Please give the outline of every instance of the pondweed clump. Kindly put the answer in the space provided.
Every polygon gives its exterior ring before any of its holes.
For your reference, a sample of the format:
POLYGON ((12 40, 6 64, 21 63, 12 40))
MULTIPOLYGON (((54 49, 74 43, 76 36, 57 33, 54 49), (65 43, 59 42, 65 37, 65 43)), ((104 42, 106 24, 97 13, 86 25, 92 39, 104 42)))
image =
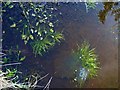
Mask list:
MULTIPOLYGON (((57 14, 56 13, 58 9, 56 3, 50 3, 44 2, 46 3, 40 2, 20 2, 16 3, 10 2, 12 3, 5 3, 4 1, 3 6, 3 18, 4 22, 7 21, 9 21, 10 22, 9 29, 12 33, 13 31, 15 36, 16 34, 18 38, 19 36, 24 42, 24 43, 29 45, 32 46, 33 52, 34 52, 36 56, 36 54, 42 55, 44 50, 45 53, 49 48, 50 48, 54 46, 58 41, 59 43, 62 38, 63 40, 63 36, 61 32, 55 31, 55 26, 58 22, 57 18, 57 14), (17 12, 12 11, 17 9, 16 8, 18 9, 17 12), (36 50, 38 51, 35 51, 36 50)), ((8 32, 6 29, 5 32, 8 32)))
POLYGON ((80 62, 80 68, 77 70, 75 70, 75 74, 77 74, 75 78, 74 77, 74 81, 77 81, 80 86, 81 86, 84 81, 88 78, 90 79, 91 78, 95 78, 93 77, 97 76, 97 72, 99 69, 99 65, 98 58, 95 52, 95 48, 91 49, 90 48, 90 44, 88 42, 84 41, 82 45, 80 46, 82 47, 78 47, 78 50, 74 52, 74 56, 75 55, 78 62, 79 64, 80 62))
POLYGON ((63 37, 61 33, 54 32, 56 33, 52 34, 54 33, 50 33, 49 35, 42 39, 36 40, 35 41, 31 43, 31 45, 33 49, 33 51, 35 54, 36 56, 37 54, 41 55, 45 52, 47 52, 49 48, 53 47, 58 41, 59 43, 62 38, 63 40, 63 37))
POLYGON ((89 71, 89 73, 88 77, 91 78, 92 78, 97 75, 97 71, 99 67, 98 66, 99 62, 98 64, 97 57, 97 55, 95 53, 95 48, 91 49, 90 48, 90 44, 89 43, 85 41, 82 45, 78 50, 80 54, 79 57, 79 61, 80 59, 82 63, 82 67, 83 67, 89 71))

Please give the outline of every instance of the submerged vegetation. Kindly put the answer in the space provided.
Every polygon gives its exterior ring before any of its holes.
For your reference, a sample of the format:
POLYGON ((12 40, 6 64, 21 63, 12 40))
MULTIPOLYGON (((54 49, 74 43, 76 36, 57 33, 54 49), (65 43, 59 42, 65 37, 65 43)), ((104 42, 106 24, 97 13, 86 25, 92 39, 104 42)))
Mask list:
POLYGON ((82 63, 80 65, 80 69, 76 70, 75 69, 75 74, 79 74, 74 78, 75 82, 76 80, 80 86, 81 88, 81 86, 86 79, 89 78, 90 79, 91 78, 95 78, 93 77, 97 76, 97 72, 99 69, 99 64, 97 56, 95 53, 95 49, 90 49, 90 44, 86 41, 84 41, 82 45, 80 46, 82 47, 78 47, 78 50, 74 52, 74 54, 76 58, 78 63, 82 63))
POLYGON ((21 39, 25 42, 24 43, 29 45, 32 46, 33 50, 34 53, 37 54, 42 55, 45 51, 46 53, 48 49, 52 47, 58 42, 60 42, 61 39, 63 39, 63 35, 59 32, 54 29, 55 24, 58 22, 56 18, 56 15, 52 14, 58 9, 55 6, 55 4, 47 4, 47 2, 44 3, 40 2, 34 2, 24 3, 22 2, 14 3, 10 2, 12 3, 3 3, 3 15, 5 12, 6 18, 4 19, 8 19, 11 23, 12 20, 12 24, 9 27, 12 29, 16 29, 17 31, 18 37, 20 34, 21 39), (20 17, 18 19, 16 13, 9 13, 10 11, 15 10, 13 9, 18 8, 17 12, 17 14, 18 12, 20 17), (9 11, 6 10, 9 9, 9 11))
POLYGON ((31 43, 32 49, 33 47, 33 52, 36 54, 34 55, 38 54, 42 56, 43 53, 46 52, 47 52, 47 50, 53 46, 58 42, 60 42, 60 39, 63 39, 63 37, 61 33, 57 33, 53 34, 51 32, 51 38, 50 36, 43 38, 45 39, 39 40, 35 40, 35 41, 31 43))
POLYGON ((89 43, 85 41, 82 45, 81 48, 78 49, 79 55, 79 60, 81 60, 82 66, 83 68, 87 69, 89 73, 88 77, 91 78, 92 78, 97 75, 97 72, 99 68, 98 65, 99 64, 97 60, 97 55, 95 53, 95 49, 90 49, 90 44, 89 43))

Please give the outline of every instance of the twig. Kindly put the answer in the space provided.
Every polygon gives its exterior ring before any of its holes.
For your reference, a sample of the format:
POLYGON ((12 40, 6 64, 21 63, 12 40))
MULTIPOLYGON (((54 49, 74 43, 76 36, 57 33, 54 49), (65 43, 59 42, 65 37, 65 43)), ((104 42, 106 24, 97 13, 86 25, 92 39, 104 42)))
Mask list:
POLYGON ((39 81, 43 79, 49 75, 49 73, 39 79, 38 81, 39 81))
POLYGON ((12 64, 8 64, 0 65, 1 66, 8 66, 20 64, 22 63, 10 63, 12 64))
POLYGON ((0 53, 0 58, 6 55, 7 54, 5 54, 1 52, 0 53))
POLYGON ((50 84, 52 79, 52 77, 51 77, 46 85, 43 90, 47 89, 45 88, 49 89, 50 84))
POLYGON ((35 87, 39 81, 43 79, 49 75, 50 74, 46 74, 46 75, 42 77, 38 80, 37 81, 37 77, 33 77, 36 79, 35 83, 30 87, 35 87))

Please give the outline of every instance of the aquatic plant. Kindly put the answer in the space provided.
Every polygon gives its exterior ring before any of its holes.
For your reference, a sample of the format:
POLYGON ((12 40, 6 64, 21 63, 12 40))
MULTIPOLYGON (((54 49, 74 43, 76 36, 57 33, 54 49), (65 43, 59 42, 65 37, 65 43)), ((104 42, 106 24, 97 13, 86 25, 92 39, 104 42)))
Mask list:
POLYGON ((96 2, 91 1, 93 0, 87 0, 89 1, 85 2, 86 10, 87 13, 89 10, 90 9, 95 9, 96 7, 96 2))
POLYGON ((10 87, 12 88, 15 88, 17 84, 16 80, 18 79, 18 75, 16 75, 20 72, 17 71, 17 66, 16 68, 11 66, 15 66, 21 64, 20 62, 21 60, 20 59, 24 60, 23 59, 23 57, 21 57, 21 53, 18 49, 18 45, 17 47, 16 45, 17 49, 15 50, 12 49, 12 48, 8 50, 2 50, 7 53, 5 54, 2 53, 1 58, 1 62, 2 62, 0 66, 1 66, 2 70, 0 70, 1 73, 0 74, 1 75, 0 78, 0 84, 1 84, 0 88, 3 88, 1 89, 10 87))
POLYGON ((19 37, 19 33, 20 31, 20 36, 24 43, 32 46, 33 50, 33 53, 35 50, 35 47, 36 47, 40 46, 39 44, 43 45, 37 50, 41 50, 40 51, 36 51, 35 54, 37 54, 37 53, 41 55, 40 53, 44 52, 42 51, 46 52, 45 48, 49 48, 53 47, 55 44, 55 43, 60 42, 63 36, 60 32, 54 30, 54 26, 58 21, 54 12, 57 11, 56 4, 39 2, 28 2, 26 3, 21 2, 17 3, 3 3, 3 11, 6 11, 2 14, 7 14, 5 19, 9 19, 7 20, 12 21, 12 23, 9 27, 13 30, 14 29, 18 30, 17 31, 19 37), (17 16, 19 15, 14 15, 14 16, 12 15, 17 13, 11 13, 13 14, 8 13, 11 12, 6 10, 9 9, 12 11, 13 8, 14 10, 16 6, 19 10, 16 11, 18 12, 20 17, 18 18, 17 16), (51 39, 44 39, 45 37, 49 37, 51 39), (47 42, 50 42, 49 45, 50 46, 44 44, 48 44, 47 42), (33 45, 33 44, 37 44, 38 45, 33 45), (12 4, 12 8, 10 8, 11 6, 12 4), (51 43, 53 44, 51 45, 50 43, 51 43), (46 42, 44 41, 48 41, 46 42), (34 46, 35 46, 34 48, 33 47, 34 46), (58 33, 60 34, 57 34, 58 33), (54 45, 53 43, 54 42, 54 45))
MULTIPOLYGON (((23 83, 18 82, 20 81, 18 76, 17 75, 18 71, 15 69, 11 70, 7 68, 6 69, 5 71, 0 70, 0 90, 9 89, 9 88, 14 89, 18 89, 19 90, 20 89, 29 90, 37 88, 38 90, 38 88, 41 89, 46 90, 44 89, 49 89, 51 81, 52 81, 52 77, 50 77, 46 85, 37 85, 39 81, 41 81, 49 75, 50 74, 43 75, 45 76, 35 75, 30 75, 30 77, 27 77, 23 83)), ((5 67, 3 66, 14 65, 21 64, 19 63, 13 63, 5 64, 3 63, 5 62, 1 61, 2 56, 6 55, 5 54, 0 52, 0 62, 2 62, 2 65, 0 65, 0 66, 5 67)))
POLYGON ((54 45, 54 43, 52 43, 48 40, 47 39, 43 39, 41 42, 41 40, 37 40, 31 43, 32 49, 33 47, 33 53, 34 51, 35 55, 37 54, 42 55, 44 51, 45 53, 46 51, 49 47, 54 45))
POLYGON ((74 81, 77 81, 80 87, 81 87, 87 78, 90 78, 88 79, 93 78, 96 76, 97 76, 97 72, 99 69, 99 62, 96 60, 98 60, 97 56, 95 52, 95 48, 91 49, 90 48, 90 44, 86 41, 84 41, 82 45, 80 46, 82 47, 78 47, 78 50, 74 52, 74 54, 76 58, 78 63, 80 63, 80 69, 76 70, 75 69, 76 78, 75 76, 74 81))
MULTIPOLYGON (((17 71, 15 68, 14 70, 6 69, 6 71, 3 72, 2 69, 0 69, 0 90, 8 88, 8 87, 15 87, 15 83, 12 82, 13 79, 15 78, 15 75, 17 71), (11 79, 12 78, 12 79, 11 79)), ((1 67, 8 66, 6 64, 4 64, 4 62, 2 61, 2 57, 5 56, 5 54, 0 52, 1 54, 0 54, 0 62, 2 62, 1 65, 0 65, 1 67)), ((9 65, 13 65, 13 64, 9 64, 9 65)), ((15 65, 15 64, 14 64, 15 65)))
POLYGON ((78 50, 80 54, 79 56, 79 60, 81 60, 82 66, 83 67, 89 71, 89 73, 88 77, 91 78, 92 78, 97 75, 97 72, 99 68, 98 64, 99 66, 99 64, 97 60, 97 55, 95 53, 95 48, 91 49, 90 48, 90 44, 88 42, 84 41, 84 42, 80 48, 78 50))
POLYGON ((17 85, 21 85, 13 82, 12 83, 12 79, 7 79, 7 77, 5 76, 7 73, 8 72, 4 72, 0 71, 0 88, 1 90, 9 88, 16 88, 17 85))
POLYGON ((47 74, 41 77, 41 76, 32 75, 29 77, 27 77, 25 82, 21 83, 18 81, 12 81, 16 78, 14 75, 14 77, 10 79, 11 78, 6 77, 6 74, 8 74, 7 70, 6 72, 4 72, 0 70, 0 89, 8 89, 9 88, 14 89, 18 89, 19 90, 20 89, 29 90, 37 88, 38 89, 43 89, 44 90, 49 89, 51 81, 52 81, 52 77, 51 76, 46 85, 37 85, 39 81, 41 81, 46 78, 49 74, 47 74))
POLYGON ((10 78, 14 77, 17 72, 17 69, 9 70, 11 69, 6 69, 7 75, 6 73, 5 77, 10 78))
POLYGON ((0 88, 1 90, 9 87, 14 86, 12 82, 12 81, 6 79, 5 75, 4 77, 5 72, 0 71, 0 88))
POLYGON ((48 51, 48 49, 52 47, 58 42, 60 42, 61 39, 63 39, 63 37, 61 33, 57 33, 57 32, 53 34, 52 33, 46 37, 40 40, 35 40, 35 41, 31 43, 31 45, 33 49, 33 51, 35 54, 35 55, 39 54, 37 55, 42 55, 43 53, 48 51))
POLYGON ((7 64, 8 63, 18 62, 23 61, 26 59, 26 58, 27 57, 22 55, 22 51, 20 51, 18 45, 17 45, 13 47, 12 47, 8 50, 3 49, 2 51, 6 53, 8 55, 6 56, 5 56, 2 58, 3 62, 7 64), (13 59, 13 57, 14 57, 14 58, 13 59))

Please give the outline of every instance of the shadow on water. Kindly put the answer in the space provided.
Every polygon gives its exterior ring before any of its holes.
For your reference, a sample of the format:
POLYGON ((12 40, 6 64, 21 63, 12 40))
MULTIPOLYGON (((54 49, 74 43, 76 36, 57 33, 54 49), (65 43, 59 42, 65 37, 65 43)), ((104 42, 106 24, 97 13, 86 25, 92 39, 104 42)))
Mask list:
POLYGON ((90 10, 90 12, 86 13, 86 11, 85 7, 83 3, 73 4, 74 3, 70 3, 68 4, 62 4, 61 7, 60 11, 62 14, 62 16, 58 18, 60 22, 60 26, 56 27, 58 31, 62 31, 64 35, 65 40, 60 43, 60 45, 58 44, 52 49, 42 57, 38 56, 35 58, 33 54, 30 52, 32 52, 29 48, 22 44, 21 43, 22 50, 24 46, 24 55, 28 56, 27 57, 27 60, 25 60, 20 68, 23 73, 27 73, 36 72, 40 72, 41 68, 46 72, 50 73, 51 76, 53 76, 53 80, 51 84, 51 87, 61 87, 66 88, 71 87, 75 87, 73 83, 71 82, 71 78, 73 78, 73 73, 74 67, 76 64, 72 58, 71 55, 72 51, 77 49, 77 44, 81 45, 84 40, 88 40, 91 45, 91 47, 95 47, 96 48, 96 52, 99 56, 100 65, 101 69, 99 70, 98 75, 95 79, 87 80, 84 86, 85 88, 92 87, 117 87, 118 81, 117 83, 118 77, 118 54, 117 49, 118 51, 117 44, 118 46, 117 37, 117 32, 113 30, 112 31, 112 27, 115 23, 113 16, 109 15, 105 23, 103 24, 100 23, 97 16, 99 9, 103 7, 100 3, 96 9, 97 10, 90 10))

